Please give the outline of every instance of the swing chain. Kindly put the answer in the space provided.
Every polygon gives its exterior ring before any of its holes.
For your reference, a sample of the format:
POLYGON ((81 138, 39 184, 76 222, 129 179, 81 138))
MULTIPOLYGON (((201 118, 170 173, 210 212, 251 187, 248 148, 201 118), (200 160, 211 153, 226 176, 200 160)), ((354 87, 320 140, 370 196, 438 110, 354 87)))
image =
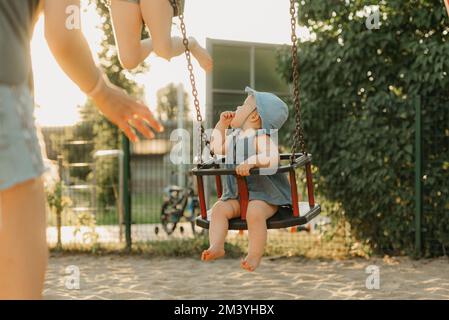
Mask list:
MULTIPOLYGON (((178 10, 180 13, 178 17, 180 21, 180 26, 182 34, 184 47, 185 47, 185 54, 188 66, 189 76, 190 81, 192 89, 192 94, 194 98, 194 105, 196 113, 196 119, 200 126, 199 131, 200 137, 200 141, 198 149, 198 159, 200 165, 202 162, 202 146, 204 141, 206 146, 209 150, 212 157, 216 157, 210 146, 210 142, 207 138, 203 124, 203 119, 201 114, 200 105, 194 72, 193 71, 193 65, 191 59, 191 52, 189 46, 189 41, 184 20, 184 13, 178 10)), ((179 9, 180 7, 180 0, 176 0, 176 4, 179 9)))
POLYGON ((292 164, 294 162, 295 156, 296 151, 299 143, 301 150, 302 154, 306 155, 306 146, 303 132, 301 114, 299 82, 298 54, 298 48, 297 44, 298 40, 296 33, 296 26, 297 22, 296 17, 296 9, 295 4, 296 0, 290 0, 291 27, 292 54, 292 58, 293 80, 294 90, 295 120, 296 123, 294 137, 292 146, 291 151, 292 154, 290 159, 292 164))

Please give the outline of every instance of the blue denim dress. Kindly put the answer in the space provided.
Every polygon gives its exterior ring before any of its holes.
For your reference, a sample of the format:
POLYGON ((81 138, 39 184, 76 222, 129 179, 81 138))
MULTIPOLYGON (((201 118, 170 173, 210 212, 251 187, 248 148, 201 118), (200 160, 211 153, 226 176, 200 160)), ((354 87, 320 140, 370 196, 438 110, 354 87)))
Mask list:
MULTIPOLYGON (((249 196, 249 200, 262 200, 273 205, 292 205, 290 185, 285 173, 274 173, 273 170, 269 170, 271 174, 265 174, 253 175, 245 177, 248 186, 249 196)), ((263 129, 255 131, 253 135, 241 136, 241 129, 235 129, 227 136, 228 141, 225 167, 229 168, 235 166, 232 164, 238 164, 250 157, 256 154, 255 139, 258 135, 266 134, 266 130, 263 129)), ((227 175, 222 177, 223 193, 221 199, 222 201, 239 198, 238 193, 237 180, 234 175, 227 175)))
POLYGON ((41 149, 37 134, 34 118, 34 100, 28 85, 24 84, 19 86, 0 85, 0 190, 5 190, 15 185, 40 176, 45 172, 44 167, 41 149))

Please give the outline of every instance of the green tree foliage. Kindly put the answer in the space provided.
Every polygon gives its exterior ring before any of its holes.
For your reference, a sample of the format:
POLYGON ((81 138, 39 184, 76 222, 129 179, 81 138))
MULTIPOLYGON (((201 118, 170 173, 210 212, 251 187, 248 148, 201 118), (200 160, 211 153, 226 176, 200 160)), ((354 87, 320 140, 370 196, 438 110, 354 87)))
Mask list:
MULTIPOLYGON (((157 91, 157 112, 162 121, 172 120, 176 120, 179 116, 178 103, 178 88, 175 84, 171 83, 165 87, 157 91)), ((187 92, 183 91, 184 101, 184 114, 182 115, 184 119, 188 117, 189 113, 188 96, 187 92)))
MULTIPOLYGON (((314 155, 314 163, 318 169, 319 190, 326 198, 341 204, 343 212, 360 238, 380 252, 411 253, 414 247, 414 171, 415 101, 421 101, 423 125, 424 215, 426 255, 442 254, 449 246, 449 83, 449 20, 441 0, 324 1, 302 0, 299 7, 299 20, 311 33, 310 39, 299 44, 301 98, 308 151, 314 155), (365 24, 368 14, 379 11, 379 29, 369 29, 365 24)), ((282 52, 279 58, 279 70, 285 79, 292 82, 290 52, 282 52)), ((292 117, 289 123, 291 130, 294 124, 292 117)), ((292 136, 286 135, 285 142, 292 136)))

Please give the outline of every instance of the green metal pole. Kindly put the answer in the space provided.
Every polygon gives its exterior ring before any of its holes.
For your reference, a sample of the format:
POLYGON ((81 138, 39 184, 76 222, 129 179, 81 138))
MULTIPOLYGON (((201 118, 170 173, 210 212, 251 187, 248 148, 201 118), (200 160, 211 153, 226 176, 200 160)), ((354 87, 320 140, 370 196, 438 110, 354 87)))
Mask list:
POLYGON ((417 257, 421 257, 422 253, 422 188, 422 153, 421 110, 421 101, 420 97, 415 99, 415 253, 417 257))
POLYGON ((126 136, 122 134, 123 163, 124 168, 123 169, 123 207, 124 211, 125 233, 126 247, 129 251, 132 245, 131 228, 131 203, 130 180, 130 142, 126 136))

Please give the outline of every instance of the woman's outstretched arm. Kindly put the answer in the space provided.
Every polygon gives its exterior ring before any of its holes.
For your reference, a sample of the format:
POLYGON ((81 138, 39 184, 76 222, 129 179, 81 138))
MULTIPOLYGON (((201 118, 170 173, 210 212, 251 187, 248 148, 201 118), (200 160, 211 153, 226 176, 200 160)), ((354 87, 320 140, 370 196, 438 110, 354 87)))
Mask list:
POLYGON ((155 136, 148 126, 159 132, 163 131, 163 127, 154 118, 150 110, 144 105, 125 94, 123 90, 111 84, 95 64, 91 51, 85 38, 80 29, 68 28, 66 24, 69 14, 65 12, 71 5, 80 8, 80 0, 44 0, 45 30, 45 36, 49 46, 56 60, 66 74, 78 85, 80 89, 92 98, 98 108, 106 117, 120 128, 134 142, 138 138, 131 128, 134 127, 146 137, 151 139, 155 136))

